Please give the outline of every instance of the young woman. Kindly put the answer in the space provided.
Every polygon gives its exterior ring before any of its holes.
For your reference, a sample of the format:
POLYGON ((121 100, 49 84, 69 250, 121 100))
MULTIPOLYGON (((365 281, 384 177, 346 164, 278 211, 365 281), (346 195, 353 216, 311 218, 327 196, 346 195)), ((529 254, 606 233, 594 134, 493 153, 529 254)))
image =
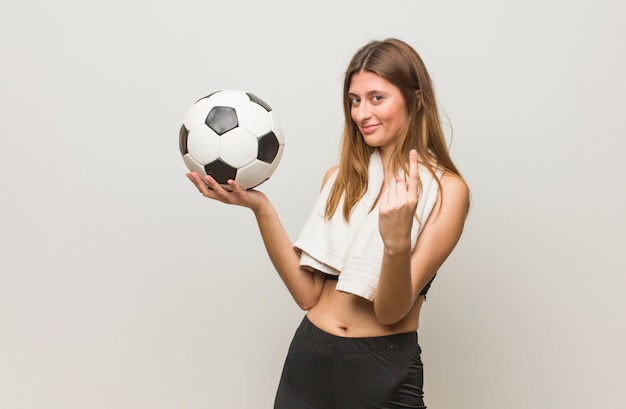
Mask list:
POLYGON ((462 232, 469 204, 469 190, 450 157, 441 126, 432 82, 422 60, 412 47, 396 38, 370 42, 357 51, 346 70, 343 98, 345 121, 339 165, 326 172, 320 196, 294 245, 288 237, 272 204, 264 194, 255 190, 244 191, 233 181, 229 181, 232 191, 225 190, 208 175, 204 180, 194 173, 186 175, 204 196, 226 203, 247 207, 254 212, 270 259, 297 304, 307 312, 290 345, 275 401, 275 409, 424 408, 422 366, 417 336, 420 310, 435 274, 454 248, 462 232))

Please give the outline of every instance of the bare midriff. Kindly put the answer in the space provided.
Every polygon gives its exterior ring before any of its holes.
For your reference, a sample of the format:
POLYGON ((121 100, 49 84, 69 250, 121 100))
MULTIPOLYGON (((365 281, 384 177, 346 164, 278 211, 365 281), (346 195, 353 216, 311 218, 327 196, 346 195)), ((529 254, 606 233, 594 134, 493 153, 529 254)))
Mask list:
POLYGON ((337 280, 326 280, 318 303, 308 311, 307 316, 312 323, 324 331, 341 337, 366 337, 383 336, 414 331, 418 329, 420 309, 425 297, 419 296, 412 308, 406 316, 398 322, 392 325, 383 325, 377 319, 374 312, 373 303, 361 297, 336 290, 337 280))

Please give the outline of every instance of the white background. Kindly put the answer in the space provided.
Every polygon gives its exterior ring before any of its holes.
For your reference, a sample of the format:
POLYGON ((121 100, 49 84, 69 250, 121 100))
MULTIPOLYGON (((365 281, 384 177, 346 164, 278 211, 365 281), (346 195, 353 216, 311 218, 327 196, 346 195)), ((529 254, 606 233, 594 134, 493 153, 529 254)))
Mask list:
POLYGON ((0 14, 0 409, 270 408, 289 341, 302 316, 270 265, 251 213, 203 199, 187 180, 178 148, 178 131, 184 113, 195 100, 218 89, 240 89, 253 92, 270 103, 278 113, 286 133, 286 152, 274 177, 260 188, 272 199, 290 236, 295 239, 316 197, 324 171, 336 161, 341 125, 341 87, 344 69, 355 50, 370 40, 394 36, 409 42, 422 54, 435 82, 455 160, 472 189, 473 205, 461 243, 438 274, 423 310, 419 337, 424 352, 426 401, 430 408, 502 409, 591 407, 622 409, 626 361, 625 172, 621 161, 626 153, 624 111, 626 104, 626 6, 619 0, 441 1, 187 1, 33 1, 14 2, 0 14))

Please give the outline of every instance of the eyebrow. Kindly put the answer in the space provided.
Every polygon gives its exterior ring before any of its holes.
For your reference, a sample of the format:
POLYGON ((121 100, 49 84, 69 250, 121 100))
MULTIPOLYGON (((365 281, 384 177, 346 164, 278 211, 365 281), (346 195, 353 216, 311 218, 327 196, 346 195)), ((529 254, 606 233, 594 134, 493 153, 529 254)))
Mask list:
MULTIPOLYGON (((373 90, 366 92, 366 95, 370 95, 381 94, 385 95, 388 92, 377 90, 373 90)), ((353 92, 348 92, 348 96, 354 96, 358 97, 359 95, 353 92)))

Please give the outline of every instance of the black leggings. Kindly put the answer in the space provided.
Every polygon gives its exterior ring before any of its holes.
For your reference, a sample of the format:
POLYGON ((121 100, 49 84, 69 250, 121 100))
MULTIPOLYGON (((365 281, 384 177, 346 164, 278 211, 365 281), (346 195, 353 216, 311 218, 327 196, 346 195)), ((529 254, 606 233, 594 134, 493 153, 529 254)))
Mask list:
POLYGON ((289 349, 276 397, 274 409, 380 409, 403 408, 424 409, 423 394, 423 371, 416 331, 412 332, 380 337, 360 338, 339 337, 325 332, 316 327, 305 317, 297 331, 289 349))

